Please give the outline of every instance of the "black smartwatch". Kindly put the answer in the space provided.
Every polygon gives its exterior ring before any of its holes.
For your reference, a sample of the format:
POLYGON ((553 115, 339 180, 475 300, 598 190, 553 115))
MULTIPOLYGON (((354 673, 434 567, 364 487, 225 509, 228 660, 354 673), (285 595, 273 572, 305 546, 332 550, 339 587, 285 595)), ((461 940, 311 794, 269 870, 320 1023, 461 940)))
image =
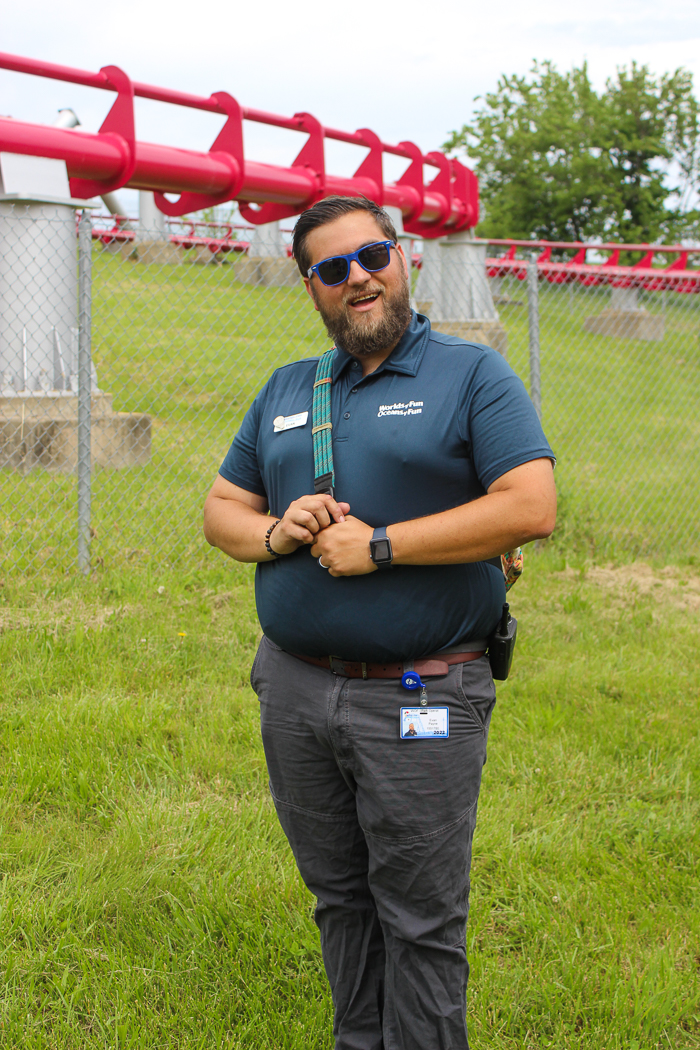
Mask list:
POLYGON ((390 568, 393 561, 393 554, 391 542, 387 534, 386 527, 379 527, 374 529, 373 535, 370 541, 370 557, 373 563, 380 569, 390 568))

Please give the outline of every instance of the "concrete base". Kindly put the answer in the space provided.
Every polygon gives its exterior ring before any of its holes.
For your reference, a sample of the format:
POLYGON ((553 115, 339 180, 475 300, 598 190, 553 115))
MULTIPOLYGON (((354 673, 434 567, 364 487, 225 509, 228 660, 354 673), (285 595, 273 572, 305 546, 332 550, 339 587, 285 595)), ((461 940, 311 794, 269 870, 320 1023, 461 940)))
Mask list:
POLYGON ((221 262, 224 257, 224 253, 220 252, 212 252, 205 246, 198 246, 186 251, 182 260, 188 264, 201 265, 215 265, 221 262))
POLYGON ((155 265, 178 265, 182 263, 183 259, 181 250, 175 245, 167 241, 143 241, 134 243, 129 257, 135 258, 139 263, 155 265))
POLYGON ((294 260, 290 258, 257 258, 243 257, 235 263, 235 278, 243 283, 264 287, 296 287, 301 279, 298 268, 294 260))
MULTIPOLYGON (((506 329, 500 320, 488 319, 458 320, 441 320, 431 318, 431 328, 446 335, 452 335, 470 342, 482 343, 491 347, 507 359, 508 339, 506 329)), ((416 303, 418 312, 430 317, 432 302, 423 300, 416 303)))
POLYGON ((116 255, 123 259, 131 259, 136 260, 137 256, 136 248, 133 242, 123 242, 115 240, 102 244, 102 250, 110 254, 116 255))
MULTIPOLYGON (((36 467, 62 473, 75 472, 77 465, 78 424, 78 400, 76 396, 50 392, 44 395, 0 397, 0 469, 14 470, 24 473, 36 467)), ((113 412, 111 394, 92 394, 91 442, 92 462, 97 465, 117 469, 149 463, 151 454, 151 421, 149 415, 113 412)))
POLYGON ((650 314, 645 309, 641 308, 636 310, 605 309, 600 315, 586 318, 583 325, 585 331, 591 334, 647 341, 659 341, 663 339, 665 330, 665 320, 663 316, 650 314))
POLYGON ((521 300, 515 299, 503 291, 503 278, 498 277, 494 278, 487 278, 491 292, 493 302, 495 306, 508 305, 522 307, 525 303, 521 300))

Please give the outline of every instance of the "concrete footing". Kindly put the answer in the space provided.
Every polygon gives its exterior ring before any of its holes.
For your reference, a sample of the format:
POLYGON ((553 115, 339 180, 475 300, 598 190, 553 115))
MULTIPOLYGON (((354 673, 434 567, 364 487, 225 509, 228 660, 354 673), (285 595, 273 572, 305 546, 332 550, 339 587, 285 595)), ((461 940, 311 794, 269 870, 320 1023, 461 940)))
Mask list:
POLYGON ((124 259, 136 259, 136 250, 134 244, 130 241, 120 241, 115 239, 106 243, 102 242, 102 251, 112 255, 116 255, 124 259))
POLYGON ((443 334, 455 336, 468 342, 481 343, 493 348, 505 357, 507 356, 508 342, 506 329, 500 320, 490 319, 452 320, 439 319, 431 323, 432 329, 443 334))
POLYGON ((235 278, 244 283, 262 287, 295 287, 300 281, 299 271, 294 260, 287 255, 287 246, 278 221, 258 226, 253 229, 247 256, 235 263, 235 278))
POLYGON ((190 264, 199 265, 216 265, 221 263, 224 256, 224 252, 211 252, 207 246, 200 246, 186 250, 180 258, 180 261, 190 264))
MULTIPOLYGON (((59 473, 72 473, 77 466, 78 426, 78 397, 57 391, 39 395, 0 397, 0 468, 25 472, 38 467, 59 473)), ((151 452, 151 421, 149 415, 115 412, 112 408, 112 395, 94 392, 91 399, 91 448, 93 464, 117 469, 149 463, 151 452)))
POLYGON ((178 265, 182 263, 183 259, 182 251, 175 245, 168 241, 139 241, 131 248, 130 257, 135 258, 139 263, 157 265, 178 265))
POLYGON ((301 279, 295 260, 288 258, 255 258, 243 257, 235 263, 235 271, 236 279, 244 283, 264 287, 295 287, 301 279))
POLYGON ((423 262, 415 292, 417 309, 430 318, 432 327, 437 331, 473 342, 483 343, 494 348, 506 358, 508 345, 507 332, 496 310, 486 274, 486 245, 475 241, 471 231, 463 231, 437 241, 424 241, 423 262))
POLYGON ((491 292, 493 302, 495 306, 516 306, 520 307, 524 305, 524 301, 513 297, 503 291, 503 277, 496 277, 494 278, 488 278, 488 282, 491 292))
POLYGON ((650 314, 646 309, 640 308, 633 310, 622 310, 609 308, 603 311, 599 315, 586 318, 583 324, 584 330, 591 334, 646 341, 662 341, 665 331, 665 318, 661 315, 650 314))

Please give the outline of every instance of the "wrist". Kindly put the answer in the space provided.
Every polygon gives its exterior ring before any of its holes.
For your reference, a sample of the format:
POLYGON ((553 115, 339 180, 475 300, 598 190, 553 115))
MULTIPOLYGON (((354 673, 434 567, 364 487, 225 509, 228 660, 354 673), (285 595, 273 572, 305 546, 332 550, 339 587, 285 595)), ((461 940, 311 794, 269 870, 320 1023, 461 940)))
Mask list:
POLYGON ((267 553, 276 559, 282 556, 281 552, 276 551, 273 547, 271 541, 275 529, 280 523, 281 519, 277 519, 270 525, 265 534, 264 543, 267 553))

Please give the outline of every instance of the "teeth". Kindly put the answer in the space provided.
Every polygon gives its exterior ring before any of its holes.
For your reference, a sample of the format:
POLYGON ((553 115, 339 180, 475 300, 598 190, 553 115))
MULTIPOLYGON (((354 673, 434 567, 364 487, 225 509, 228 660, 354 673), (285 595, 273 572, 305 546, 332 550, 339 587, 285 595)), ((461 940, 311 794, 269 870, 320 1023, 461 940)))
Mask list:
POLYGON ((377 298, 378 293, 372 293, 372 294, 353 300, 353 304, 365 301, 369 299, 377 298))

